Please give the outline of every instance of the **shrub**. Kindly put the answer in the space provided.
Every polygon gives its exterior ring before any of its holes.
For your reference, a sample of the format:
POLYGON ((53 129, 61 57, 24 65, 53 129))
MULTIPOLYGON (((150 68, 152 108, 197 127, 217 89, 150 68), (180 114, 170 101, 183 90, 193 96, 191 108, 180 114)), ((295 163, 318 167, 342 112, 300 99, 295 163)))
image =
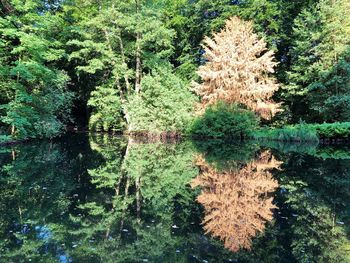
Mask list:
POLYGON ((246 138, 251 136, 253 130, 257 127, 258 123, 258 119, 254 113, 248 110, 241 108, 236 104, 227 104, 223 102, 220 102, 213 106, 210 106, 206 109, 204 114, 196 119, 194 121, 190 129, 190 134, 195 137, 227 138, 237 138, 241 139, 246 138))
POLYGON ((11 101, 9 103, 0 105, 0 109, 5 113, 0 115, 0 122, 5 126, 9 127, 8 130, 13 127, 13 131, 11 135, 13 139, 44 138, 52 138, 57 136, 64 132, 66 123, 70 122, 70 113, 72 102, 74 97, 72 93, 66 90, 62 83, 62 86, 52 87, 46 88, 33 94, 29 93, 23 88, 17 90, 15 98, 11 101))
POLYGON ((121 104, 118 92, 115 88, 106 85, 97 87, 96 90, 91 93, 91 96, 88 102, 88 106, 94 107, 89 120, 89 129, 96 131, 121 131, 124 126, 121 104))
POLYGON ((254 139, 263 140, 272 140, 290 142, 318 142, 318 138, 317 134, 315 130, 309 126, 304 124, 302 125, 288 126, 278 129, 272 129, 274 128, 266 129, 262 129, 254 132, 253 137, 254 139))
POLYGON ((195 96, 190 91, 183 81, 168 69, 157 69, 150 74, 143 77, 141 84, 142 88, 140 94, 134 94, 129 97, 127 105, 124 106, 129 115, 129 132, 143 134, 160 134, 165 132, 178 133, 183 133, 190 124, 193 118, 193 111, 196 100, 195 96))
POLYGON ((340 123, 339 122, 335 123, 329 123, 317 124, 311 125, 312 129, 314 129, 320 138, 348 138, 350 135, 350 122, 344 122, 340 123))
POLYGON ((274 128, 266 129, 262 129, 254 132, 253 138, 257 139, 262 139, 282 141, 307 141, 309 142, 314 141, 318 141, 319 139, 332 138, 349 138, 350 134, 350 122, 345 122, 341 123, 337 122, 337 123, 310 124, 299 124, 291 126, 287 126, 279 129, 272 129, 274 128))

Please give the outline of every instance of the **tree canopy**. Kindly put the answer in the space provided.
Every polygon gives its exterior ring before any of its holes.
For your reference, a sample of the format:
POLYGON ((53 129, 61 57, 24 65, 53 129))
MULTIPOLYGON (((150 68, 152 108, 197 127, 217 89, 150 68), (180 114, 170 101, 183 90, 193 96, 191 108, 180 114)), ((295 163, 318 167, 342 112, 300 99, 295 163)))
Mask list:
POLYGON ((185 134, 205 108, 222 100, 226 103, 235 103, 262 118, 262 123, 278 126, 304 121, 309 123, 336 122, 345 122, 349 120, 349 20, 347 14, 349 3, 345 0, 274 1, 172 0, 101 1, 65 0, 61 1, 29 0, 23 2, 12 0, 2 0, 0 24, 0 138, 24 139, 39 137, 54 137, 64 133, 68 126, 77 126, 96 131, 147 134, 185 134))

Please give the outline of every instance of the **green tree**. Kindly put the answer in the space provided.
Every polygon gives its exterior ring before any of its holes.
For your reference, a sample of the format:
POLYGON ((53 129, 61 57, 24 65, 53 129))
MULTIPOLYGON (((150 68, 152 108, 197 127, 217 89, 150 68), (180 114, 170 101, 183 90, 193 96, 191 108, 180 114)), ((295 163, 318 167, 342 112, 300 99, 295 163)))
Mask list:
POLYGON ((290 108, 292 113, 292 121, 297 122, 300 118, 312 122, 319 122, 326 121, 331 122, 348 120, 350 115, 349 85, 350 81, 350 66, 349 62, 350 54, 349 50, 350 44, 348 37, 350 30, 350 20, 345 11, 350 8, 348 1, 338 0, 336 1, 322 0, 314 7, 304 10, 295 21, 292 50, 291 51, 292 64, 291 69, 288 73, 287 84, 284 89, 283 97, 290 108))
POLYGON ((61 44, 58 40, 58 31, 63 22, 61 18, 52 11, 46 5, 45 1, 38 1, 30 0, 24 4, 17 1, 6 1, 5 16, 0 17, 0 51, 1 55, 0 64, 0 82, 1 96, 0 121, 10 130, 13 138, 44 137, 54 137, 62 132, 70 118, 70 111, 73 97, 72 93, 67 90, 66 85, 69 79, 66 73, 58 69, 57 64, 65 54, 61 44))
POLYGON ((112 130, 115 131, 119 131, 123 130, 124 126, 123 116, 120 98, 117 92, 117 90, 108 86, 100 86, 95 88, 97 89, 91 92, 91 96, 88 102, 88 106, 93 107, 93 111, 90 117, 89 122, 89 127, 91 130, 104 131, 108 131, 112 130))
POLYGON ((134 132, 140 132, 156 134, 161 134, 162 132, 179 133, 184 133, 193 118, 193 111, 196 100, 192 93, 189 90, 186 84, 169 69, 164 68, 154 69, 151 74, 144 76, 144 77, 141 83, 143 90, 140 94, 135 94, 130 97, 126 108, 129 115, 129 131, 134 132))
MULTIPOLYGON (((143 93, 143 82, 143 76, 151 73, 154 68, 161 68, 168 67, 167 60, 173 51, 172 42, 174 31, 166 27, 160 16, 158 1, 125 1, 116 3, 112 1, 103 1, 97 6, 94 1, 76 1, 65 7, 67 16, 74 18, 71 34, 73 38, 67 44, 72 49, 70 60, 76 67, 78 74, 91 76, 92 81, 96 87, 103 87, 107 86, 116 92, 108 91, 119 95, 120 104, 124 105, 128 102, 130 96, 143 93), (81 10, 86 10, 85 16, 81 16, 81 10)), ((89 102, 89 105, 94 107, 94 114, 100 114, 117 122, 118 117, 113 114, 101 113, 102 109, 94 106, 94 102, 89 102)), ((133 125, 129 117, 128 107, 122 107, 124 117, 130 130, 133 125)), ((93 122, 97 115, 92 115, 93 122)), ((119 103, 115 103, 116 109, 119 103)))

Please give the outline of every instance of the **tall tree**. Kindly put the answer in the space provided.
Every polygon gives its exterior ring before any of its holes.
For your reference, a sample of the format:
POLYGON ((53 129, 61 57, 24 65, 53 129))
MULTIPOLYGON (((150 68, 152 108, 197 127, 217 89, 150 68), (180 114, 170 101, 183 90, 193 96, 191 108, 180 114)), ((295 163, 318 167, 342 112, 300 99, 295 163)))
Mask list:
POLYGON ((65 54, 61 44, 57 39, 62 21, 45 1, 35 0, 26 1, 24 4, 17 1, 4 1, 1 11, 4 15, 0 17, 0 87, 1 93, 0 98, 1 102, 0 120, 5 127, 10 127, 12 136, 17 138, 38 137, 52 137, 62 132, 69 117, 72 100, 72 94, 66 88, 68 77, 66 73, 58 69, 57 63, 65 54))
POLYGON ((348 37, 350 33, 350 19, 346 12, 350 7, 350 2, 346 0, 323 0, 316 6, 307 10, 303 11, 295 21, 294 36, 293 45, 291 50, 292 66, 287 78, 288 82, 284 89, 283 97, 290 107, 293 116, 292 121, 295 122, 301 118, 307 121, 345 121, 350 119, 350 40, 348 37))
MULTIPOLYGON (((261 36, 265 36, 270 47, 276 49, 282 41, 279 36, 282 36, 281 27, 283 19, 282 12, 278 0, 274 1, 259 0, 238 1, 216 0, 211 1, 205 0, 196 0, 192 1, 182 0, 172 1, 174 0, 167 0, 167 6, 163 11, 168 20, 168 25, 176 31, 175 51, 172 57, 172 62, 177 68, 177 72, 183 77, 189 79, 196 79, 195 72, 199 64, 203 63, 202 55, 203 51, 200 44, 205 36, 211 36, 213 32, 221 30, 225 25, 226 20, 233 16, 238 16, 244 19, 253 21, 254 28, 261 36)), ((284 9, 286 3, 284 2, 284 9)))
POLYGON ((271 97, 279 87, 274 78, 268 75, 274 72, 274 68, 277 63, 273 61, 274 57, 273 51, 268 51, 266 47, 266 42, 253 33, 252 23, 243 21, 237 17, 233 17, 227 21, 224 29, 218 33, 213 34, 213 39, 206 37, 204 41, 204 57, 207 61, 204 65, 199 68, 198 73, 202 79, 202 83, 195 86, 196 93, 202 97, 202 102, 204 106, 213 104, 220 100, 230 103, 237 103, 242 104, 255 111, 265 118, 269 118, 277 112, 279 105, 271 101, 271 97))
MULTIPOLYGON (((167 58, 172 54, 172 39, 175 32, 167 28, 163 22, 158 11, 158 1, 146 1, 142 0, 117 2, 105 0, 100 2, 97 7, 93 1, 83 1, 78 0, 67 6, 65 11, 75 19, 72 36, 77 35, 67 43, 73 50, 70 56, 71 62, 75 64, 78 74, 90 76, 91 81, 100 89, 116 89, 114 96, 118 96, 121 102, 119 110, 123 112, 129 127, 129 114, 126 107, 120 107, 126 103, 130 94, 142 94, 142 78, 144 74, 151 73, 153 68, 168 65, 167 58), (86 10, 86 14, 82 17, 80 14, 81 10, 86 10)), ((117 118, 119 113, 115 110, 116 116, 110 116, 117 118)))

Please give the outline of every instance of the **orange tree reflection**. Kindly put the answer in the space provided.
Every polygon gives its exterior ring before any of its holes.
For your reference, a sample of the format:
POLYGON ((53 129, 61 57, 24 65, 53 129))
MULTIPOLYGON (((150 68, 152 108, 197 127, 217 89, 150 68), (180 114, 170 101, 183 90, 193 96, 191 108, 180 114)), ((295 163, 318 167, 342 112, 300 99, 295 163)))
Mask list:
POLYGON ((220 171, 208 165, 202 155, 195 160, 201 171, 200 175, 192 181, 192 187, 200 186, 203 190, 196 200, 203 205, 205 210, 205 215, 202 223, 206 232, 222 240, 226 248, 234 252, 238 251, 242 248, 251 249, 252 238, 259 232, 263 232, 265 228, 265 224, 273 219, 273 211, 276 207, 273 203, 273 198, 271 194, 278 186, 278 182, 272 178, 271 169, 278 169, 282 163, 274 158, 270 151, 265 151, 260 154, 256 160, 250 162, 237 170, 232 169, 230 170, 220 171))

